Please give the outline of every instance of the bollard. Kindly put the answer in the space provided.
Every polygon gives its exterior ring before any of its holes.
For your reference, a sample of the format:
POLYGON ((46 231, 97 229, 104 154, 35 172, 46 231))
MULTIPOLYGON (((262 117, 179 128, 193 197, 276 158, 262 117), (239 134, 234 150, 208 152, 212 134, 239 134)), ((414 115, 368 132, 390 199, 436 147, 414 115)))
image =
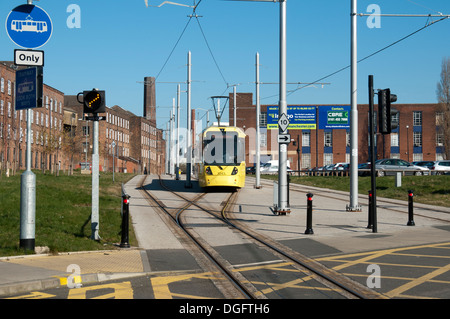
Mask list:
POLYGON ((372 191, 370 190, 367 192, 369 193, 368 198, 368 226, 365 228, 370 229, 374 228, 373 227, 373 217, 372 202, 373 198, 372 195, 372 191))
POLYGON ((412 190, 408 190, 408 220, 407 225, 410 226, 414 226, 415 224, 413 218, 413 192, 412 190))
POLYGON ((129 239, 129 200, 130 196, 126 194, 122 194, 122 223, 121 240, 120 247, 123 248, 130 248, 129 239))
POLYGON ((312 227, 312 200, 313 194, 311 193, 309 193, 305 196, 307 196, 307 227, 305 231, 305 234, 314 234, 312 227))

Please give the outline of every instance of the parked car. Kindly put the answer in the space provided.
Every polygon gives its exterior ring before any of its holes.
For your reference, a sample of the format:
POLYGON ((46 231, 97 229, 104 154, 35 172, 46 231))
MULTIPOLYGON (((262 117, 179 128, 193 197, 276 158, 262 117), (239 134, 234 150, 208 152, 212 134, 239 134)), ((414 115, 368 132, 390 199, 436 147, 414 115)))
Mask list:
POLYGON ((432 161, 416 161, 412 162, 413 165, 427 167, 425 168, 431 169, 431 168, 434 164, 436 162, 432 161))
POLYGON ((358 176, 370 176, 371 172, 370 171, 371 165, 370 167, 370 162, 366 162, 368 163, 362 163, 358 164, 358 176))
POLYGON ((430 169, 435 171, 433 172, 438 175, 445 174, 450 174, 450 160, 441 160, 439 161, 435 161, 433 165, 430 169))
POLYGON ((254 166, 250 166, 252 167, 246 167, 246 173, 249 174, 255 174, 256 172, 256 167, 254 166))
POLYGON ((377 176, 394 175, 399 171, 404 171, 406 175, 428 175, 430 171, 429 169, 423 166, 417 166, 410 163, 406 161, 401 159, 396 159, 391 158, 387 159, 383 159, 375 161, 375 165, 377 176))
POLYGON ((349 163, 336 163, 332 168, 332 170, 344 170, 349 168, 349 163))
MULTIPOLYGON (((274 173, 278 173, 278 169, 279 163, 278 165, 278 160, 271 160, 269 161, 260 167, 260 172, 263 173, 269 173, 267 174, 274 173)), ((291 161, 287 160, 287 166, 288 172, 290 169, 290 162, 291 161)))

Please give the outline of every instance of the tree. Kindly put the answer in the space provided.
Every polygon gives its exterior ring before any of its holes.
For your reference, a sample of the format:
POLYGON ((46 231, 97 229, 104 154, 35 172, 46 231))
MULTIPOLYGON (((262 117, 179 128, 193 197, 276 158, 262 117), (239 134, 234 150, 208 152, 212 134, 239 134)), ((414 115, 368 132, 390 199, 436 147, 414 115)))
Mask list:
POLYGON ((439 127, 437 133, 440 133, 443 139, 444 155, 445 159, 450 159, 450 58, 446 56, 442 61, 440 81, 437 84, 437 88, 436 92, 439 105, 438 112, 440 112, 440 116, 436 118, 439 120, 437 124, 439 127))

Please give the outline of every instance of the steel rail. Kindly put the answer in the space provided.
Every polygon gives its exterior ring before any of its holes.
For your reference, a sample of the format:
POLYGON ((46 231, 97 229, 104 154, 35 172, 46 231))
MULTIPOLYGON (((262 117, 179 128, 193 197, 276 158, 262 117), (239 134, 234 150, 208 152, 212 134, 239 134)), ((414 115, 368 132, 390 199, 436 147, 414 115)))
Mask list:
MULTIPOLYGON (((239 194, 239 189, 238 191, 230 194, 227 199, 224 206, 221 211, 221 216, 218 216, 208 209, 203 207, 199 204, 188 199, 177 193, 173 193, 181 198, 216 218, 221 221, 252 238, 263 245, 283 256, 294 263, 308 270, 318 276, 333 284, 333 285, 354 296, 357 298, 362 299, 375 298, 380 296, 380 295, 367 289, 363 294, 345 285, 319 270, 307 264, 308 263, 313 263, 312 259, 305 257, 309 261, 305 262, 301 261, 282 250, 269 243, 258 234, 255 235, 231 222, 226 216, 226 210, 233 198, 239 194)), ((342 277, 343 276, 337 273, 334 275, 342 277)), ((170 189, 163 185, 167 190, 171 191, 170 189)))
POLYGON ((184 198, 174 191, 167 188, 162 182, 161 178, 159 178, 160 184, 163 188, 184 199, 187 203, 180 208, 177 209, 175 216, 168 211, 161 203, 158 199, 142 186, 145 180, 145 177, 141 183, 140 187, 155 204, 157 204, 160 209, 169 216, 172 220, 184 233, 200 250, 208 259, 234 286, 245 298, 250 299, 257 299, 257 297, 242 284, 226 266, 221 264, 207 249, 204 245, 191 234, 183 224, 181 220, 181 214, 188 209, 191 205, 196 205, 195 202, 199 200, 207 194, 203 192, 192 200, 184 198))

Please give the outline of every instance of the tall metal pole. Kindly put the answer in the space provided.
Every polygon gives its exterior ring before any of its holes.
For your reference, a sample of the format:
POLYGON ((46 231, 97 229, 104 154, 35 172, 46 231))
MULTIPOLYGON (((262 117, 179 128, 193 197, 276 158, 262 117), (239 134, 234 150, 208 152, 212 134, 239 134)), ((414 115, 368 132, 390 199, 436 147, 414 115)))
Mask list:
POLYGON ((260 122, 260 93, 259 88, 260 90, 259 75, 259 53, 257 53, 256 56, 256 160, 256 171, 255 169, 256 181, 255 188, 259 189, 260 187, 261 189, 260 178, 260 122))
MULTIPOLYGON (((26 171, 21 176, 21 189, 20 212, 20 249, 35 251, 35 218, 36 196, 36 176, 31 170, 31 109, 27 108, 27 138, 26 161, 26 171)), ((27 4, 32 6, 32 0, 28 0, 27 4)), ((16 89, 13 95, 17 94, 16 89)))
MULTIPOLYGON (((279 104, 279 119, 283 113, 287 115, 286 86, 286 0, 279 0, 280 4, 280 82, 279 93, 280 97, 279 104)), ((287 185, 287 144, 283 144, 279 143, 279 163, 278 182, 279 186, 278 207, 278 212, 285 213, 290 212, 290 209, 288 208, 287 195, 288 190, 287 185)), ((283 131, 280 126, 279 130, 279 134, 287 134, 287 129, 283 131)))
POLYGON ((374 105, 373 77, 373 75, 369 75, 368 85, 369 87, 369 128, 370 132, 369 135, 370 151, 371 173, 371 190, 372 196, 371 207, 372 219, 371 217, 372 223, 372 229, 375 234, 377 231, 377 220, 376 197, 376 186, 375 157, 376 159, 375 152, 375 142, 374 105))
MULTIPOLYGON (((168 151, 169 155, 168 166, 168 174, 172 175, 173 173, 173 162, 172 158, 173 152, 172 154, 173 148, 172 142, 173 138, 173 119, 174 111, 172 110, 170 111, 169 130, 169 147, 168 151)), ((175 99, 173 99, 173 110, 175 107, 175 99)))
POLYGON ((35 218, 36 196, 36 176, 31 170, 31 109, 27 109, 27 138, 26 161, 26 171, 21 176, 21 191, 20 214, 20 246, 22 249, 35 251, 35 218))
POLYGON ((234 116, 234 124, 235 128, 237 126, 236 111, 236 86, 234 86, 233 89, 233 98, 234 106, 233 104, 234 116))
POLYGON ((176 167, 175 165, 176 173, 176 180, 180 180, 179 171, 179 140, 180 132, 179 134, 180 126, 180 84, 178 84, 177 89, 177 113, 176 117, 177 119, 176 138, 176 167))
POLYGON ((358 120, 357 97, 357 0, 351 0, 351 114, 350 137, 350 146, 351 150, 350 165, 350 202, 347 206, 347 211, 361 211, 361 207, 358 203, 358 120))
POLYGON ((191 120, 191 53, 189 50, 188 55, 188 62, 187 85, 187 152, 186 175, 186 179, 185 188, 192 188, 191 179, 191 175, 192 153, 192 143, 191 120))
POLYGON ((99 121, 94 119, 93 124, 93 143, 92 166, 92 198, 91 221, 91 239, 96 240, 100 240, 99 231, 99 145, 98 141, 99 135, 99 121))

